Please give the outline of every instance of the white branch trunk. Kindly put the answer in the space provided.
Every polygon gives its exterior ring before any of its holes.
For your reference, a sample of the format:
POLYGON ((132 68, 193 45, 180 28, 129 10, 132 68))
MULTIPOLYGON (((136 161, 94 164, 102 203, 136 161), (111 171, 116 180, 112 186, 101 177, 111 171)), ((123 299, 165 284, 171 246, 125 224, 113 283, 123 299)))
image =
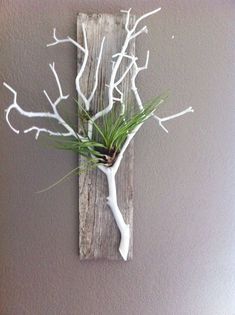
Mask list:
POLYGON ((108 185, 109 195, 107 198, 107 203, 111 210, 119 230, 121 235, 121 238, 119 246, 119 251, 123 259, 126 261, 128 256, 130 243, 130 225, 126 224, 124 220, 121 212, 118 206, 117 199, 116 183, 115 178, 115 172, 111 167, 106 169, 104 172, 107 178, 108 185))

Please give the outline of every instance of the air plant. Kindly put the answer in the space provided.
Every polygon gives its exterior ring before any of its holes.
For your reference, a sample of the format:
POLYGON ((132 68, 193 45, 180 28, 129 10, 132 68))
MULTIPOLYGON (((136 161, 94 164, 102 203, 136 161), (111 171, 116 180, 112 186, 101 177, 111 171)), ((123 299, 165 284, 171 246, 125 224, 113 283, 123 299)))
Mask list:
POLYGON ((166 94, 157 97, 145 104, 142 110, 132 114, 132 115, 126 111, 121 115, 117 112, 113 110, 106 115, 97 120, 98 121, 93 123, 94 129, 91 139, 88 134, 87 123, 91 118, 90 114, 83 106, 78 103, 78 110, 82 129, 83 137, 58 137, 54 139, 56 148, 59 149, 73 151, 73 152, 85 157, 89 163, 90 167, 101 165, 109 167, 113 166, 129 134, 130 134, 150 117, 160 104, 166 99, 167 95, 166 94))
POLYGON ((87 63, 89 52, 85 25, 82 23, 82 29, 84 42, 83 46, 70 37, 59 39, 56 34, 56 29, 53 30, 53 35, 54 41, 46 46, 51 46, 63 43, 70 43, 76 46, 84 55, 83 61, 76 77, 75 84, 79 99, 77 103, 80 120, 80 130, 78 131, 61 116, 58 109, 58 105, 70 96, 63 94, 61 84, 53 63, 49 65, 53 73, 58 87, 59 95, 54 102, 44 89, 44 93, 51 106, 51 111, 47 112, 32 112, 24 110, 17 102, 17 93, 11 86, 6 83, 3 84, 13 93, 13 102, 6 110, 6 120, 12 130, 18 134, 19 130, 13 127, 9 119, 9 114, 13 109, 19 112, 23 116, 30 118, 48 118, 56 123, 64 129, 64 131, 52 130, 35 126, 25 129, 23 133, 34 132, 36 140, 41 133, 45 133, 52 137, 55 142, 56 148, 64 150, 70 150, 86 158, 84 164, 71 171, 68 175, 74 172, 81 171, 92 168, 97 168, 106 175, 109 192, 107 199, 107 203, 111 210, 121 235, 121 239, 119 247, 119 251, 124 260, 127 260, 129 250, 130 238, 130 230, 129 225, 125 223, 121 211, 118 206, 117 197, 115 176, 118 170, 124 154, 129 144, 146 120, 153 117, 165 132, 169 132, 163 123, 193 111, 194 110, 190 107, 176 114, 162 118, 158 116, 154 113, 158 106, 163 103, 168 95, 164 94, 154 98, 147 103, 143 104, 136 85, 136 78, 140 71, 147 69, 149 60, 149 51, 147 51, 145 64, 142 66, 137 65, 137 56, 127 54, 127 49, 131 40, 148 31, 146 26, 137 30, 139 23, 145 18, 160 11, 160 7, 139 17, 135 22, 133 26, 130 26, 130 14, 131 8, 127 11, 122 11, 126 16, 125 28, 126 34, 121 51, 112 56, 113 64, 110 80, 107 86, 108 102, 104 104, 103 108, 94 113, 91 110, 91 102, 96 92, 98 84, 98 76, 105 40, 103 37, 101 44, 95 72, 94 85, 90 95, 85 95, 81 90, 80 81, 87 63), (124 94, 121 88, 121 84, 129 72, 131 75, 131 89, 135 98, 135 104, 127 105, 124 101, 124 94), (129 60, 129 64, 121 76, 117 77, 121 64, 124 59, 129 60))

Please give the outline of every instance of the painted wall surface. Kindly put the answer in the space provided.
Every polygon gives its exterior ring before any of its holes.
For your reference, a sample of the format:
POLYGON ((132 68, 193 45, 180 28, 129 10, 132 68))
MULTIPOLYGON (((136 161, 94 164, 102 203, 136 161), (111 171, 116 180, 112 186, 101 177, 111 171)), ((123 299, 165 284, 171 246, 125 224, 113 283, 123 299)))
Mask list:
MULTIPOLYGON (((27 109, 42 109, 47 105, 41 90, 46 88, 51 95, 56 96, 56 86, 48 66, 49 62, 55 61, 65 92, 75 97, 74 79, 76 72, 76 49, 69 45, 46 48, 45 44, 52 40, 52 28, 56 26, 60 35, 76 36, 76 13, 81 12, 97 12, 118 13, 120 9, 132 8, 137 15, 162 5, 162 12, 148 20, 149 34, 139 39, 137 47, 140 56, 144 56, 145 50, 151 49, 150 68, 139 78, 139 86, 145 100, 167 89, 171 91, 171 99, 159 110, 159 115, 167 115, 190 106, 195 108, 196 113, 168 123, 169 136, 156 126, 156 121, 149 121, 139 134, 135 142, 135 201, 134 224, 134 260, 129 263, 101 261, 80 263, 78 256, 78 215, 77 202, 78 196, 77 181, 75 177, 42 195, 34 192, 47 186, 76 166, 77 157, 72 154, 47 148, 42 142, 36 143, 31 134, 16 136, 1 119, 0 131, 0 315, 215 315, 235 315, 235 53, 235 2, 218 0, 172 1, 92 0, 82 1, 75 0, 21 1, 0 0, 0 94, 1 114, 13 98, 1 84, 5 80, 19 91, 19 102, 27 109)), ((16 118, 15 123, 20 128, 30 123, 16 118)), ((76 111, 72 99, 65 105, 72 111, 76 111)))

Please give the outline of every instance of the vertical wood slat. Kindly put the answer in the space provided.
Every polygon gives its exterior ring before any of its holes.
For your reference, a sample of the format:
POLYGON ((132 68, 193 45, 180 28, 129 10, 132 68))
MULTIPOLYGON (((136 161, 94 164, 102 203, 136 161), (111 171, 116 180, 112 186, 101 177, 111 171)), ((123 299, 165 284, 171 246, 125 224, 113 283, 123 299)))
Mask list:
MULTIPOLYGON (((108 189, 105 175, 98 170, 92 170, 79 175, 79 251, 81 260, 103 258, 117 260, 121 260, 122 258, 118 250, 120 239, 120 235, 112 214, 110 209, 106 204, 106 198, 108 195, 108 189)), ((107 87, 104 86, 110 81, 112 55, 120 51, 122 46, 125 34, 125 16, 117 16, 105 14, 95 14, 91 15, 83 14, 79 14, 77 20, 77 38, 79 43, 83 42, 81 23, 85 23, 87 35, 90 56, 87 65, 81 84, 81 89, 85 95, 89 95, 93 87, 96 64, 102 38, 106 36, 99 76, 99 82, 97 91, 91 105, 91 109, 95 111, 106 106, 107 106, 107 87)), ((126 223, 130 224, 131 234, 130 248, 128 260, 132 259, 133 255, 133 168, 134 150, 132 142, 126 152, 116 176, 118 203, 124 217, 126 223)), ((121 85, 125 95, 125 101, 130 104, 134 100, 130 89, 130 73, 121 85)), ((123 59, 117 79, 128 64, 128 59, 123 59)), ((135 42, 131 40, 127 53, 135 53, 135 42)), ((83 57, 83 53, 78 50, 78 68, 80 67, 83 57)), ((135 17, 131 16, 129 25, 133 25, 135 17)), ((79 164, 83 161, 79 156, 79 164)))

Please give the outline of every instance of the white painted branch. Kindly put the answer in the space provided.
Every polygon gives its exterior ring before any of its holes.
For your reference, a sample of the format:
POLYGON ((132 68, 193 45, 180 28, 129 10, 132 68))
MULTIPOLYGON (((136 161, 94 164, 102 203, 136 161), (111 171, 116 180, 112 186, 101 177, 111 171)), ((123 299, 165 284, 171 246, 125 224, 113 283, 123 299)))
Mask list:
POLYGON ((188 107, 188 108, 182 111, 172 115, 165 117, 161 118, 156 115, 152 115, 154 116, 152 117, 158 121, 160 126, 164 129, 164 131, 168 133, 168 129, 163 125, 164 122, 177 118, 184 115, 188 113, 193 113, 194 111, 195 110, 191 107, 188 107))
POLYGON ((76 85, 76 89, 78 94, 81 98, 85 105, 86 110, 89 111, 91 102, 97 89, 98 83, 98 77, 99 69, 102 57, 104 43, 105 41, 105 37, 103 37, 101 44, 99 55, 97 61, 96 69, 94 77, 94 85, 91 93, 89 97, 86 97, 82 91, 81 92, 80 81, 81 79, 83 74, 88 60, 89 54, 88 46, 87 41, 87 37, 84 24, 82 24, 82 26, 84 42, 85 49, 83 62, 81 67, 78 73, 75 81, 76 85))
POLYGON ((122 91, 117 87, 119 86, 117 86, 115 87, 117 92, 118 92, 120 96, 121 110, 120 115, 124 115, 126 106, 125 107, 124 99, 124 95, 122 91))
POLYGON ((119 246, 119 251, 124 260, 126 261, 128 256, 130 241, 130 225, 126 224, 124 220, 121 212, 118 206, 117 199, 116 184, 115 177, 115 173, 113 169, 107 167, 105 170, 105 174, 107 178, 109 192, 109 196, 107 198, 107 203, 111 210, 121 235, 121 240, 119 246))
MULTIPOLYGON (((107 199, 107 203, 109 206, 113 214, 121 235, 121 239, 119 247, 119 250, 124 260, 127 260, 129 250, 130 236, 130 232, 129 225, 126 224, 124 220, 121 212, 118 206, 117 202, 116 185, 115 180, 115 176, 117 172, 124 154, 131 141, 147 119, 151 117, 152 113, 145 117, 147 118, 140 124, 128 135, 126 140, 115 162, 112 167, 107 167, 104 165, 99 165, 98 168, 105 174, 107 178, 109 191, 109 195, 107 199)), ((165 101, 162 98, 161 102, 165 101)))
POLYGON ((129 29, 129 21, 131 8, 127 11, 125 11, 127 14, 125 26, 126 32, 126 36, 122 47, 120 53, 115 54, 117 57, 116 61, 113 65, 112 73, 111 74, 110 81, 108 85, 108 104, 105 108, 98 112, 92 117, 91 122, 91 131, 93 122, 97 120, 99 118, 107 114, 112 110, 114 102, 114 91, 116 86, 121 83, 121 82, 125 77, 132 67, 134 63, 134 61, 137 58, 133 56, 131 63, 131 66, 128 67, 125 72, 117 82, 116 81, 116 77, 121 63, 123 59, 126 55, 126 51, 130 41, 135 37, 139 36, 142 33, 146 31, 146 27, 144 27, 139 31, 135 33, 137 27, 140 22, 145 18, 160 11, 162 9, 160 8, 157 9, 152 11, 145 14, 139 18, 137 20, 134 25, 133 29, 129 29))
POLYGON ((87 38, 86 33, 85 26, 82 22, 82 26, 84 45, 84 56, 82 64, 80 70, 79 70, 75 80, 76 89, 78 94, 81 98, 85 105, 86 110, 89 110, 90 106, 88 99, 85 96, 81 90, 80 83, 81 78, 85 69, 89 55, 88 45, 87 42, 87 38))
MULTIPOLYGON (((127 148, 131 141, 134 137, 140 128, 141 128, 145 121, 151 117, 153 113, 151 113, 147 116, 146 116, 145 120, 140 124, 129 134, 128 135, 126 140, 124 144, 121 149, 120 153, 119 153, 115 162, 112 167, 114 171, 115 175, 119 167, 124 154, 127 148)), ((162 99, 159 103, 159 105, 164 102, 164 99, 162 99)))
POLYGON ((5 111, 6 113, 6 120, 9 126, 15 133, 19 134, 20 131, 12 126, 9 119, 9 115, 12 109, 14 109, 18 111, 22 116, 30 117, 30 118, 34 117, 39 118, 37 117, 44 118, 55 118, 53 113, 47 112, 31 112, 23 110, 17 103, 17 93, 11 86, 4 82, 3 85, 10 90, 13 94, 14 95, 13 102, 5 111))
POLYGON ((143 108, 143 106, 142 101, 138 92, 137 86, 136 85, 136 81, 137 75, 138 75, 140 71, 147 69, 149 60, 149 51, 148 49, 146 56, 146 60, 144 66, 140 67, 137 64, 135 60, 133 67, 133 71, 131 79, 131 88, 133 92, 138 106, 141 111, 143 108))
POLYGON ((44 93, 49 101, 52 107, 54 114, 55 118, 58 122, 60 124, 69 132, 63 134, 67 136, 71 135, 77 138, 78 136, 78 134, 72 129, 68 123, 67 124, 63 118, 62 118, 57 109, 57 105, 63 100, 68 98, 70 96, 68 95, 63 95, 61 84, 57 73, 55 69, 55 64, 54 62, 51 64, 49 64, 50 67, 56 80, 59 92, 59 96, 54 103, 53 103, 45 90, 44 89, 44 93))
POLYGON ((84 47, 83 47, 78 43, 70 37, 68 36, 64 39, 58 39, 56 35, 56 28, 53 28, 53 37, 55 41, 56 42, 54 42, 47 44, 47 47, 53 46, 58 44, 70 42, 71 43, 81 50, 85 53, 85 51, 84 47))
MULTIPOLYGON (((136 78, 140 71, 147 69, 149 60, 149 51, 147 51, 146 58, 146 60, 144 66, 140 67, 137 65, 136 61, 134 62, 133 67, 133 73, 131 79, 131 88, 133 92, 138 106, 141 111, 143 108, 143 104, 139 94, 138 89, 136 85, 136 78)), ((188 108, 176 114, 168 116, 168 117, 161 118, 154 114, 151 116, 159 122, 159 125, 164 131, 168 133, 168 129, 163 125, 163 123, 169 120, 174 119, 186 114, 187 113, 194 112, 194 111, 191 106, 188 108)), ((128 56, 124 56, 128 58, 130 57, 128 56)))
POLYGON ((132 35, 131 38, 132 39, 136 38, 138 36, 143 33, 148 33, 148 31, 147 26, 145 26, 142 28, 137 32, 132 35))
POLYGON ((79 70, 75 80, 76 89, 79 96, 84 104, 87 111, 90 109, 90 103, 93 98, 97 88, 98 84, 98 73, 100 65, 105 37, 103 39, 101 45, 100 52, 98 57, 96 69, 94 79, 94 86, 91 93, 89 97, 84 95, 85 94, 81 91, 80 82, 80 81, 84 72, 88 59, 89 55, 89 51, 88 47, 87 38, 85 27, 85 26, 82 22, 82 28, 84 44, 84 47, 79 44, 79 43, 68 36, 66 38, 60 39, 56 36, 56 30, 54 27, 53 32, 53 37, 55 41, 47 45, 47 47, 48 47, 62 43, 65 43, 69 42, 76 46, 79 49, 84 53, 84 56, 82 64, 80 70, 79 70))
POLYGON ((138 59, 137 57, 133 56, 131 61, 130 63, 120 78, 115 82, 114 83, 114 88, 115 88, 123 81, 133 65, 138 59))
MULTIPOLYGON (((90 120, 88 124, 88 136, 92 136, 93 123, 99 118, 103 116, 108 114, 112 109, 115 101, 114 91, 119 84, 123 81, 127 74, 131 69, 135 62, 138 58, 134 56, 129 56, 125 53, 130 41, 134 38, 147 31, 147 27, 145 26, 139 31, 135 32, 138 25, 143 19, 155 13, 159 12, 162 9, 160 8, 152 11, 145 14, 138 19, 135 23, 133 28, 129 30, 130 9, 127 11, 120 11, 127 13, 126 21, 125 25, 126 35, 123 45, 120 52, 114 55, 117 59, 113 64, 109 84, 107 85, 108 89, 108 105, 104 108, 95 114, 90 120), (132 61, 123 74, 120 79, 116 80, 116 77, 123 58, 128 56, 132 61)), ((125 109, 122 103, 122 113, 124 109, 125 109)))
POLYGON ((120 10, 121 13, 126 13, 127 14, 126 19, 125 25, 125 29, 128 34, 129 30, 129 24, 130 16, 131 8, 128 9, 130 10, 120 10))
POLYGON ((139 23, 144 19, 160 11, 161 9, 161 7, 158 8, 143 15, 139 17, 136 21, 134 26, 132 30, 134 32, 136 29, 139 23))
POLYGON ((77 133, 70 127, 60 115, 57 109, 57 105, 63 100, 68 98, 68 95, 63 95, 61 84, 56 71, 54 63, 49 65, 51 69, 56 80, 59 92, 59 96, 54 103, 44 89, 44 93, 49 101, 52 108, 53 112, 32 112, 23 110, 17 102, 17 92, 10 86, 4 82, 3 85, 10 90, 13 94, 13 102, 6 110, 6 120, 11 129, 16 133, 19 134, 19 130, 13 127, 9 120, 9 116, 10 112, 14 109, 20 113, 23 116, 31 118, 47 118, 51 119, 51 118, 55 120, 67 130, 67 132, 57 132, 35 126, 33 126, 23 131, 27 133, 31 131, 36 131, 35 139, 37 139, 41 132, 48 133, 49 135, 60 136, 71 136, 78 137, 77 133))
MULTIPOLYGON (((152 113, 147 116, 145 120, 134 129, 133 132, 128 135, 126 140, 113 166, 109 167, 101 166, 100 169, 102 171, 106 174, 108 181, 109 182, 111 182, 112 188, 113 190, 116 189, 115 182, 115 176, 117 172, 124 154, 129 145, 131 141, 147 119, 154 115, 152 113)), ((121 234, 121 241, 119 249, 120 253, 122 254, 120 247, 125 249, 124 253, 128 254, 129 246, 129 237, 128 233, 129 229, 128 225, 126 225, 122 217, 122 221, 119 216, 122 216, 117 204, 115 197, 111 194, 108 199, 108 204, 110 207, 113 213, 118 213, 118 216, 116 220, 115 214, 114 216, 118 226, 121 234), (119 224, 117 221, 118 220, 119 220, 119 224), (114 198, 113 200, 111 199, 114 198), (120 222, 122 223, 121 225, 120 222)), ((163 118, 159 118, 155 115, 153 116, 157 118, 155 119, 160 119, 159 124, 161 125, 163 121, 165 121, 173 119, 183 115, 187 113, 188 112, 193 112, 193 110, 190 106, 189 108, 177 114, 163 118)), ((122 255, 125 261, 125 257, 128 257, 122 255)), ((165 101, 163 100, 163 98, 161 102, 165 101)), ((161 127, 165 128, 164 126, 161 127)))
MULTIPOLYGON (((115 86, 118 84, 115 84, 116 76, 123 57, 127 48, 130 38, 129 33, 128 33, 122 48, 121 52, 118 57, 113 67, 109 84, 108 85, 108 105, 103 109, 95 114, 92 118, 93 122, 94 121, 103 116, 107 114, 112 110, 114 102, 113 98, 114 96, 114 92, 115 86)), ((128 72, 130 69, 129 67, 128 72)))
POLYGON ((93 98, 97 88, 98 84, 98 77, 99 69, 101 61, 103 50, 104 43, 105 41, 105 37, 103 37, 101 44, 99 55, 97 61, 96 69, 94 79, 94 84, 93 89, 88 100, 89 104, 89 108, 90 107, 90 103, 93 98))
POLYGON ((28 133, 35 130, 36 132, 35 139, 37 140, 41 132, 43 132, 49 134, 51 136, 71 136, 71 133, 69 132, 65 133, 59 132, 54 132, 45 128, 41 128, 34 126, 31 127, 23 131, 24 133, 28 133))
MULTIPOLYGON (((61 84, 59 78, 55 69, 55 64, 54 62, 51 64, 49 64, 50 69, 51 69, 54 76, 55 77, 59 92, 59 100, 66 99, 70 96, 69 95, 65 95, 64 97, 62 90, 61 84)), ((56 104, 53 105, 55 106, 58 104, 54 105, 56 104)))

